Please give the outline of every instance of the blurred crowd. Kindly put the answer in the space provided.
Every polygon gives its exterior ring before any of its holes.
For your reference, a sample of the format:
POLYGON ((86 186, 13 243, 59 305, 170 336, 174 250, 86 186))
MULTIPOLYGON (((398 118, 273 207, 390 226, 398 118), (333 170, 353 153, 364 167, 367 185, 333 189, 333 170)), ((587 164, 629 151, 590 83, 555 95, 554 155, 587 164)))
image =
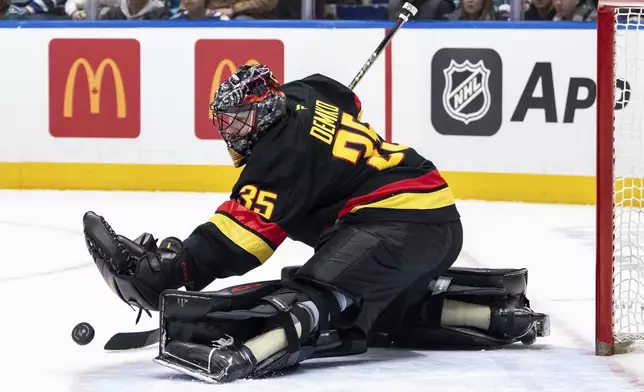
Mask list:
MULTIPOLYGON (((58 20, 62 19, 77 20, 88 19, 88 1, 98 1, 98 9, 94 8, 97 19, 114 20, 192 20, 215 19, 223 20, 266 19, 301 19, 301 0, 0 0, 0 20, 58 20)), ((425 0, 420 7, 415 20, 510 20, 512 14, 517 15, 512 9, 512 5, 521 4, 520 20, 559 21, 596 21, 597 0, 425 0)), ((375 20, 396 19, 405 0, 315 0, 314 19, 375 20)))

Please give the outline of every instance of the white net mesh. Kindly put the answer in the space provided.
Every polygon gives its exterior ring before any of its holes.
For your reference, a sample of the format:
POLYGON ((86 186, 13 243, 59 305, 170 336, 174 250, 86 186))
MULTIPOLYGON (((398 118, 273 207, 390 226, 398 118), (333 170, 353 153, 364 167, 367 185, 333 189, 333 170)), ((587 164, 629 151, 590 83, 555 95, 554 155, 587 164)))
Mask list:
POLYGON ((615 8, 615 72, 614 79, 615 95, 614 128, 614 173, 615 177, 614 190, 614 226, 613 319, 613 332, 616 343, 624 343, 644 338, 644 208, 643 190, 644 180, 644 99, 644 8, 615 8))

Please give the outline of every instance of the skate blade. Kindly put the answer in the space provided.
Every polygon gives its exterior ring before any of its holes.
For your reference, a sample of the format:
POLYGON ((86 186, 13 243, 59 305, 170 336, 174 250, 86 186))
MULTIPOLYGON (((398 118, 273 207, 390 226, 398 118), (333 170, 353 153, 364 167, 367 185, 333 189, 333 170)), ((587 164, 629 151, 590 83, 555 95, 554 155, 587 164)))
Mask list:
POLYGON ((172 369, 176 371, 202 381, 212 384, 221 384, 221 382, 213 378, 206 373, 202 370, 188 368, 176 363, 170 361, 166 358, 158 357, 153 360, 154 362, 161 365, 172 369))

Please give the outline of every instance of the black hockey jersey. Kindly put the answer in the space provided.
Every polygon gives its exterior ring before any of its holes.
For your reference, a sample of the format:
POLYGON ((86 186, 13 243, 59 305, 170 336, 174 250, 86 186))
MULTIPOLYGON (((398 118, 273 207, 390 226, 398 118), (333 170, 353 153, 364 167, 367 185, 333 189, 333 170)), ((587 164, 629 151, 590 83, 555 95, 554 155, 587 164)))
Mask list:
POLYGON ((266 261, 287 237, 314 246, 321 233, 339 220, 356 222, 377 221, 411 221, 433 223, 459 220, 452 192, 432 162, 424 158, 410 147, 387 142, 367 123, 361 121, 361 103, 350 89, 327 77, 317 74, 282 86, 292 108, 287 117, 258 141, 231 193, 231 198, 220 206, 212 218, 198 229, 209 237, 210 251, 212 263, 221 263, 223 258, 236 265, 229 271, 218 271, 217 276, 224 274, 242 274, 266 261))

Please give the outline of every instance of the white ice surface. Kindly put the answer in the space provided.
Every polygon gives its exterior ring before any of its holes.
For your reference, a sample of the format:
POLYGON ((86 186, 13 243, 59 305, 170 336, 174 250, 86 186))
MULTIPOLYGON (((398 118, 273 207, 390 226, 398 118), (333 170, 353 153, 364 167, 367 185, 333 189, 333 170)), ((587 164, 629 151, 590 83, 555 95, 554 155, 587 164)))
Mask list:
MULTIPOLYGON (((55 392, 100 391, 187 392, 195 390, 240 391, 439 391, 443 392, 566 391, 644 391, 644 357, 636 353, 604 359, 594 356, 594 208, 590 206, 571 206, 459 201, 465 232, 464 248, 456 266, 525 267, 529 269, 529 297, 536 311, 551 313, 553 334, 531 346, 518 345, 497 351, 443 352, 395 350, 371 350, 365 355, 305 362, 297 373, 275 379, 243 381, 221 385, 212 385, 193 380, 151 361, 156 354, 156 347, 126 353, 106 353, 101 346, 115 332, 152 329, 158 320, 145 317, 134 326, 135 313, 117 298, 102 280, 87 253, 81 231, 81 217, 88 209, 104 215, 118 233, 134 237, 146 230, 161 238, 172 235, 182 238, 211 215, 226 195, 164 193, 0 191, 0 391, 32 391, 55 392), (89 321, 96 329, 96 338, 88 346, 78 346, 71 339, 71 329, 80 321, 89 321)), ((283 266, 303 263, 313 253, 308 247, 287 240, 266 264, 244 276, 215 281, 210 290, 242 282, 276 278, 283 266)))

